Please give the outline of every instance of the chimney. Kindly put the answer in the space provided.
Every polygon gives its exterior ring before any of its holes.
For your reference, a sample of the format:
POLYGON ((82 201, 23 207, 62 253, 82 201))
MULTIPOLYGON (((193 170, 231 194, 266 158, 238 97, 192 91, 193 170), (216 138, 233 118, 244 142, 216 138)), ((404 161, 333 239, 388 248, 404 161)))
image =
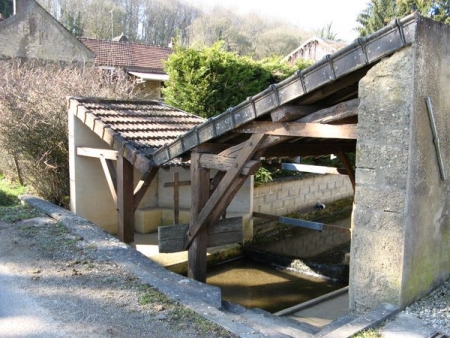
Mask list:
POLYGON ((26 7, 30 6, 34 1, 35 0, 13 0, 13 14, 15 15, 26 10, 26 7))

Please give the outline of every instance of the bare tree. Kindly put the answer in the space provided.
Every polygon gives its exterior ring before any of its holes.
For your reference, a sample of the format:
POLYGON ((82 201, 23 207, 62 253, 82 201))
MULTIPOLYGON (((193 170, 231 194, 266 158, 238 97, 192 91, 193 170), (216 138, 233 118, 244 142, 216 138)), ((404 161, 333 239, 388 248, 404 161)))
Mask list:
POLYGON ((201 14, 200 10, 179 0, 147 0, 142 23, 142 40, 146 43, 156 45, 167 46, 177 34, 181 41, 184 45, 187 41, 187 29, 197 17, 201 14))

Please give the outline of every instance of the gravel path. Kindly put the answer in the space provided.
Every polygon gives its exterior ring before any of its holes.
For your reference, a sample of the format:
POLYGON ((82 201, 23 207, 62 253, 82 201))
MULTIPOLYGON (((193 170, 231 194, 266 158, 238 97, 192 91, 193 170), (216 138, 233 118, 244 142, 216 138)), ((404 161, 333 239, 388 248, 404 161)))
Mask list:
POLYGON ((450 336, 450 279, 427 295, 412 304, 405 309, 404 313, 414 316, 422 320, 423 323, 433 328, 440 333, 450 336))

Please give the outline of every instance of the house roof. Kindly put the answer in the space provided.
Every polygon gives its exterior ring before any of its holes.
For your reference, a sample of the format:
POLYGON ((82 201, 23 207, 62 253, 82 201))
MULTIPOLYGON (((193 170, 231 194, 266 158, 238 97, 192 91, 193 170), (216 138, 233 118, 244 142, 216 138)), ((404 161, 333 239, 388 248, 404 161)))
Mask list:
MULTIPOLYGON (((271 113, 278 109, 293 107, 309 106, 317 111, 321 108, 329 107, 358 97, 358 81, 364 77, 368 70, 382 58, 390 55, 415 41, 417 22, 426 19, 414 13, 400 20, 396 19, 387 26, 367 37, 358 39, 346 47, 326 57, 307 68, 300 71, 283 81, 266 89, 234 107, 231 107, 221 114, 206 121, 170 143, 158 149, 152 156, 155 165, 161 165, 166 162, 183 155, 190 150, 204 143, 211 143, 227 145, 239 144, 249 138, 244 129, 254 121, 271 121, 271 113)), ((306 143, 309 147, 314 144, 334 142, 347 143, 347 141, 324 139, 313 139, 305 138, 289 139, 286 143, 294 152, 305 148, 306 143)), ((297 121, 303 116, 297 116, 282 122, 297 121)), ((304 114, 303 119, 313 113, 309 111, 304 114)), ((324 151, 323 155, 333 153, 324 151)))
POLYGON ((155 150, 174 140, 182 134, 205 121, 203 118, 190 114, 157 101, 127 101, 92 98, 69 98, 69 108, 72 113, 108 144, 116 150, 123 150, 126 158, 144 172, 149 168, 151 155, 155 150))
POLYGON ((305 59, 314 61, 318 61, 328 54, 331 54, 346 46, 348 44, 341 41, 337 41, 326 39, 316 36, 314 36, 306 41, 293 51, 286 56, 283 60, 292 63, 299 59, 305 59))
POLYGON ((80 38, 78 39, 96 54, 95 64, 99 66, 107 66, 124 68, 128 71, 131 70, 143 72, 160 73, 164 73, 163 61, 167 60, 172 51, 170 48, 133 43, 128 41, 119 41, 103 40, 87 38, 80 38))

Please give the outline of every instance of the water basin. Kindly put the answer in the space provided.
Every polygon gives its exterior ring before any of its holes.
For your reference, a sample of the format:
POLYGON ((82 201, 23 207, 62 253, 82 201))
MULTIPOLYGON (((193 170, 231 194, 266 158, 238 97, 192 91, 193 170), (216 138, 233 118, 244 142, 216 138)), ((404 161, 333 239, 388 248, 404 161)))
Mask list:
POLYGON ((209 268, 207 278, 207 284, 220 287, 222 291, 222 299, 239 304, 247 308, 260 308, 272 313, 279 311, 297 304, 301 303, 346 286, 346 284, 319 277, 311 276, 279 268, 252 260, 251 258, 244 258, 209 268))

